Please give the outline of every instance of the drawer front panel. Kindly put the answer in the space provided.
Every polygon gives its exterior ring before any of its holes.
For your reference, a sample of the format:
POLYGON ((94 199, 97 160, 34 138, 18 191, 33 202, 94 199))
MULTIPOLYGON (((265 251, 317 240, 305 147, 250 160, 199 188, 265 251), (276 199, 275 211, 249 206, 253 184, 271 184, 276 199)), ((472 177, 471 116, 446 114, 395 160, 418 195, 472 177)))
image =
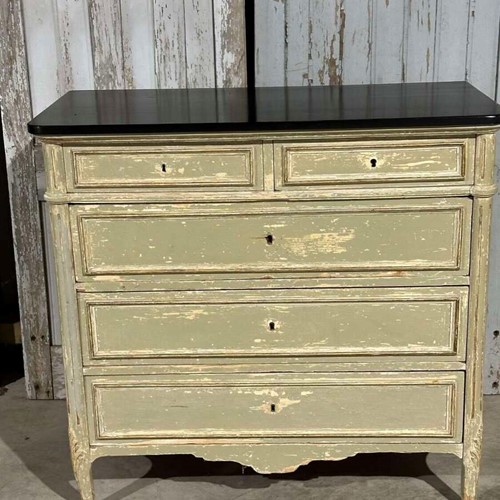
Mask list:
POLYGON ((223 189, 240 188, 261 190, 263 186, 262 157, 262 149, 260 145, 217 145, 191 146, 178 146, 123 147, 77 148, 67 149, 65 153, 69 191, 84 189, 88 190, 117 189, 134 189, 147 187, 193 189, 223 189))
POLYGON ((289 290, 245 292, 212 291, 206 292, 83 293, 79 295, 80 316, 85 364, 100 360, 121 359, 148 362, 148 358, 217 356, 222 357, 289 356, 417 356, 432 359, 442 356, 448 359, 463 360, 467 309, 467 287, 444 287, 439 288, 354 289, 337 291, 313 290, 293 291, 289 290))
POLYGON ((352 183, 417 182, 423 183, 434 182, 448 182, 471 183, 474 148, 474 139, 454 139, 450 142, 420 140, 400 142, 378 141, 349 143, 311 142, 279 143, 275 145, 275 155, 277 159, 276 182, 278 189, 311 186, 317 187, 352 183))
POLYGON ((468 274, 468 262, 471 201, 467 199, 443 200, 360 202, 350 205, 332 202, 320 206, 303 203, 280 205, 268 204, 263 208, 226 205, 207 207, 180 207, 164 205, 148 206, 71 206, 78 277, 89 275, 187 273, 233 273, 323 271, 445 270, 468 274))
POLYGON ((145 377, 141 380, 131 377, 95 378, 87 379, 87 389, 91 399, 89 407, 94 414, 96 422, 95 439, 229 438, 290 437, 347 438, 388 438, 393 442, 415 439, 429 439, 460 443, 463 400, 463 373, 438 372, 429 374, 404 373, 400 374, 380 374, 338 375, 334 377, 312 377, 304 375, 302 380, 296 378, 287 382, 284 375, 276 384, 268 379, 255 382, 248 376, 246 381, 212 380, 206 376, 187 382, 175 381, 166 377, 145 377))

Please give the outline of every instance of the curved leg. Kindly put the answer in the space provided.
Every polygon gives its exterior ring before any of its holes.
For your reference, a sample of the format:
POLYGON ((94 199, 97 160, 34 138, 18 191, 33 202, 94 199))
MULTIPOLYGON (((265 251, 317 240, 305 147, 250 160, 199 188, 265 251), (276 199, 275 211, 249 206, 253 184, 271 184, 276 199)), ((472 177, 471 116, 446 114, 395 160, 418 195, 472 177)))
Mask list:
POLYGON ((476 500, 479 477, 483 428, 481 415, 479 416, 470 424, 469 437, 465 442, 462 472, 462 500, 476 500))
POLYGON ((78 485, 80 491, 80 495, 82 500, 94 500, 94 496, 92 475, 91 466, 92 468, 92 463, 89 459, 80 463, 77 470, 75 468, 75 475, 78 485))
POLYGON ((78 441, 70 429, 69 435, 70 439, 71 456, 74 474, 76 479, 82 500, 94 500, 93 482, 92 473, 92 461, 89 455, 88 450, 82 449, 78 441))

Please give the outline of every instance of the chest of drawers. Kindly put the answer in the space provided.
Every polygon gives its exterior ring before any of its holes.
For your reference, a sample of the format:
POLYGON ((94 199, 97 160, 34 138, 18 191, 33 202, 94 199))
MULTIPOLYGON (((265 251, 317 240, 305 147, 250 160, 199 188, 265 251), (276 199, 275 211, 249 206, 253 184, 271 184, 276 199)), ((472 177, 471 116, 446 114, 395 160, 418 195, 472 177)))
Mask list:
MULTIPOLYGON (((348 103, 326 106, 330 121, 314 116, 307 121, 210 120, 200 122, 166 119, 150 127, 112 115, 107 120, 85 117, 87 100, 100 93, 78 93, 67 96, 30 124, 31 132, 41 135, 47 171, 47 192, 56 254, 68 401, 70 442, 75 472, 83 499, 92 499, 91 463, 100 456, 132 454, 193 454, 209 460, 234 460, 264 473, 291 471, 313 460, 336 460, 362 452, 446 452, 463 458, 463 499, 476 498, 482 428, 481 377, 494 154, 494 131, 500 114, 496 105, 467 85, 392 86, 392 99, 415 99, 431 89, 440 96, 470 102, 470 112, 446 117, 432 115, 433 105, 411 121, 405 108, 388 123, 365 116, 363 121, 336 116, 348 103)), ((125 113, 146 91, 135 91, 115 114, 125 113)), ((314 111, 324 96, 319 89, 309 104, 314 111)))

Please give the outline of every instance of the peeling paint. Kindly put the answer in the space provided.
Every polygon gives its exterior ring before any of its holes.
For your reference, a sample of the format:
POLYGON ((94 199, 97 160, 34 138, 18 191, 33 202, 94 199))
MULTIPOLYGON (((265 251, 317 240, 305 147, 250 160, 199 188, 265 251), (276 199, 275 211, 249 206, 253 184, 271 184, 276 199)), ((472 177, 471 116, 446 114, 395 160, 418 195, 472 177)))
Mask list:
POLYGON ((307 257, 313 254, 338 254, 347 252, 346 243, 355 238, 355 233, 353 229, 338 233, 312 233, 300 238, 294 238, 288 237, 283 241, 282 246, 287 249, 290 253, 303 257, 307 257))

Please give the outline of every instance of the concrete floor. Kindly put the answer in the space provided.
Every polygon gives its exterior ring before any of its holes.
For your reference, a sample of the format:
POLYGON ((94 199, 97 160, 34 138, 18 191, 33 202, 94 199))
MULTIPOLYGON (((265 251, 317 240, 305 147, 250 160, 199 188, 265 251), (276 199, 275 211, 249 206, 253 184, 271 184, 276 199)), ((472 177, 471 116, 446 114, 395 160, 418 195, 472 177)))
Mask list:
MULTIPOLYGON (((293 474, 278 476, 261 476, 246 468, 243 475, 239 464, 224 462, 208 462, 188 456, 107 458, 96 461, 94 465, 96 498, 110 500, 130 499, 195 500, 297 500, 350 500, 403 500, 438 499, 459 500, 460 460, 453 456, 430 454, 375 454, 362 455, 338 462, 316 462, 301 468, 293 474)), ((71 469, 67 442, 65 405, 64 401, 29 401, 25 399, 23 379, 9 385, 0 399, 0 500, 51 500, 55 499, 80 500, 71 469)), ((489 396, 485 402, 485 441, 480 489, 480 500, 500 500, 500 396, 489 396)))

